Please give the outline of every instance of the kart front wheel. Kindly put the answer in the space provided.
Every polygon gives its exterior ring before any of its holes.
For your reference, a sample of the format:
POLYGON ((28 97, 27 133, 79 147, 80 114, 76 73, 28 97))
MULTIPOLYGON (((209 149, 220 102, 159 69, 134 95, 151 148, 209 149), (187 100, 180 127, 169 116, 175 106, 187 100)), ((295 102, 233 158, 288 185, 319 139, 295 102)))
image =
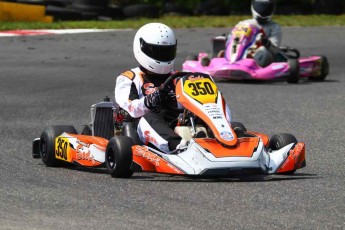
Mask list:
POLYGON ((241 122, 231 121, 231 126, 234 131, 236 134, 238 138, 243 136, 244 132, 248 131, 247 130, 243 124, 241 122))
POLYGON ((292 143, 294 143, 293 148, 298 142, 296 138, 296 137, 291 134, 287 133, 280 133, 272 136, 269 143, 269 148, 272 150, 278 150, 292 143))
POLYGON ((300 65, 298 59, 288 59, 289 73, 288 77, 287 78, 287 82, 290 83, 298 83, 300 76, 300 65))
POLYGON ((320 75, 318 76, 312 76, 308 77, 309 80, 316 81, 322 81, 326 78, 329 73, 329 65, 328 60, 325 56, 321 56, 320 59, 321 64, 320 75))
POLYGON ((55 157, 55 139, 64 132, 73 134, 77 134, 77 132, 74 126, 66 125, 57 125, 53 126, 50 126, 45 128, 41 135, 40 139, 39 148, 41 158, 44 164, 49 167, 54 167, 58 165, 58 161, 55 157))
POLYGON ((106 148, 105 158, 105 162, 107 170, 111 175, 112 177, 123 178, 127 178, 132 176, 133 172, 131 169, 133 159, 131 147, 134 145, 132 139, 126 136, 113 136, 110 140, 106 148))
MULTIPOLYGON (((269 143, 269 148, 272 150, 278 150, 292 143, 293 143, 293 145, 291 149, 293 149, 298 142, 296 138, 296 137, 291 134, 287 133, 282 133, 274 135, 273 135, 269 143)), ((282 174, 294 174, 296 170, 295 168, 295 170, 285 172, 282 174)))

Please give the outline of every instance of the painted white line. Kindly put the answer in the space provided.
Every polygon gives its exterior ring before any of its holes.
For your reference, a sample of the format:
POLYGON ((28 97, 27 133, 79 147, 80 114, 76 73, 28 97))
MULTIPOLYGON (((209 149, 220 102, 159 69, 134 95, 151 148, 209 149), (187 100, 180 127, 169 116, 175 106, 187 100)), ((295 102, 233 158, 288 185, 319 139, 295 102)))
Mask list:
POLYGON ((21 36, 25 36, 44 35, 65 34, 85 33, 91 33, 104 32, 123 31, 128 31, 132 29, 67 29, 57 30, 51 29, 47 29, 45 30, 16 30, 0 31, 0 37, 4 37, 21 36))

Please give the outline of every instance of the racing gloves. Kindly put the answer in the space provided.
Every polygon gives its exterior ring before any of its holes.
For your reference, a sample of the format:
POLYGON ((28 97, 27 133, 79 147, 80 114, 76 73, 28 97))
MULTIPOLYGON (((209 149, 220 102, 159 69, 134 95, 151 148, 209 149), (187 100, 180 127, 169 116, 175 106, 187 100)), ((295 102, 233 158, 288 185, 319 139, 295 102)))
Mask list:
POLYGON ((165 102, 168 95, 168 93, 166 90, 162 89, 157 89, 153 93, 146 95, 144 101, 145 105, 148 109, 159 112, 160 110, 161 105, 165 102))
POLYGON ((270 48, 269 47, 271 44, 270 40, 265 36, 261 38, 263 39, 260 41, 262 41, 262 45, 266 47, 266 48, 270 48))

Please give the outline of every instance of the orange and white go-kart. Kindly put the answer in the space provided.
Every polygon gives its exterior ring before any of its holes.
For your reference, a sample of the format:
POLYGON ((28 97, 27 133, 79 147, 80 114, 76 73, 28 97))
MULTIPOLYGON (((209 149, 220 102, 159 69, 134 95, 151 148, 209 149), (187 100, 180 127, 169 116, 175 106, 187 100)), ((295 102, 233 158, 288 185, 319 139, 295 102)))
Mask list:
POLYGON ((42 133, 40 138, 36 138, 33 142, 33 157, 42 159, 47 166, 54 166, 63 161, 82 166, 95 167, 105 165, 109 173, 114 177, 130 177, 135 171, 141 171, 194 176, 231 176, 233 172, 241 172, 254 171, 265 174, 286 173, 294 173, 297 169, 305 167, 305 143, 297 141, 293 135, 286 133, 275 134, 270 138, 265 134, 249 131, 239 122, 228 123, 225 113, 225 102, 212 77, 202 73, 181 73, 171 76, 165 83, 163 87, 175 79, 179 78, 176 84, 176 97, 178 102, 184 106, 184 111, 179 120, 179 124, 174 131, 188 141, 187 146, 172 153, 164 153, 152 146, 140 142, 133 122, 126 122, 112 102, 101 102, 91 106, 91 124, 84 129, 82 134, 78 134, 73 126, 55 126, 47 127, 42 133))

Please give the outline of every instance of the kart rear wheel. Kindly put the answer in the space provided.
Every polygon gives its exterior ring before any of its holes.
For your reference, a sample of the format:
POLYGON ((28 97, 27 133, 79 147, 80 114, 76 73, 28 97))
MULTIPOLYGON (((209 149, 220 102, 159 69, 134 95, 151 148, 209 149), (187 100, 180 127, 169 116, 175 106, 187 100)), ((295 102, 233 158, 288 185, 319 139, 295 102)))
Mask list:
POLYGON ((73 134, 77 134, 77 132, 74 126, 66 125, 56 125, 54 126, 50 126, 45 128, 41 135, 40 139, 39 148, 41 158, 44 164, 49 167, 54 167, 58 165, 59 161, 55 157, 55 139, 64 132, 73 134))
POLYGON ((111 175, 112 177, 121 178, 127 178, 132 176, 133 172, 131 169, 133 159, 131 147, 134 145, 132 139, 126 136, 113 136, 110 140, 106 148, 105 158, 105 162, 107 170, 111 175))
POLYGON ((287 78, 287 82, 290 83, 298 83, 300 76, 300 65, 298 59, 288 59, 289 71, 290 72, 287 78))
POLYGON ((314 76, 308 77, 309 80, 316 81, 322 81, 326 78, 329 73, 329 65, 328 60, 325 56, 321 56, 320 58, 321 66, 320 75, 318 76, 314 76))
MULTIPOLYGON (((298 142, 296 138, 292 134, 286 133, 281 133, 279 134, 273 135, 269 143, 269 148, 272 150, 278 150, 292 143, 294 143, 294 145, 292 146, 292 150, 294 147, 298 142)), ((296 170, 291 170, 293 171, 288 171, 281 174, 294 174, 296 170)))

